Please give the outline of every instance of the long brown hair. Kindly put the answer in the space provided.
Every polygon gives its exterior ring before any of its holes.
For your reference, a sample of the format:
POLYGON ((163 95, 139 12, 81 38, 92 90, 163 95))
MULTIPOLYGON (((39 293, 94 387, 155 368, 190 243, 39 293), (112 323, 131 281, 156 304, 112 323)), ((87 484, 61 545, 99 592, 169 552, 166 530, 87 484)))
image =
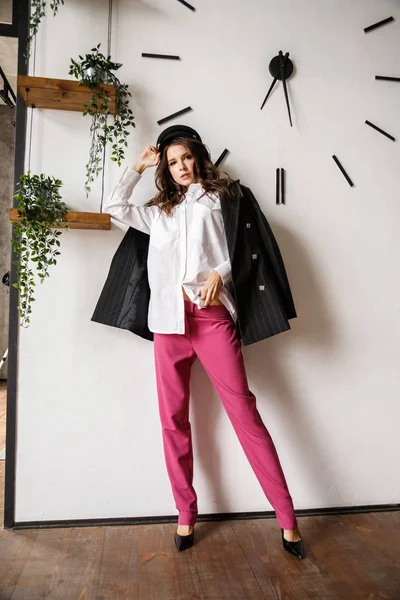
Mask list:
POLYGON ((172 145, 183 145, 187 151, 191 153, 194 159, 194 176, 198 182, 203 186, 206 192, 212 192, 222 195, 227 198, 234 195, 231 186, 234 182, 227 173, 223 172, 227 177, 223 178, 220 177, 221 171, 212 163, 210 153, 208 147, 198 140, 190 138, 180 137, 174 139, 163 151, 155 173, 155 180, 156 186, 159 191, 154 198, 143 205, 146 206, 156 205, 169 216, 172 212, 173 208, 182 201, 187 190, 187 188, 175 182, 169 170, 167 156, 167 148, 172 145))

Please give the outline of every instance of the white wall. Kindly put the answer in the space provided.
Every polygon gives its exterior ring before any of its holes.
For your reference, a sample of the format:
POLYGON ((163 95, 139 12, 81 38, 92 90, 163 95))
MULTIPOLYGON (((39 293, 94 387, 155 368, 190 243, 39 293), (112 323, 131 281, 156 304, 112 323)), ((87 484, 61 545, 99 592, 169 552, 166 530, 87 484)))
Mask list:
MULTIPOLYGON (((275 231, 286 264, 298 314, 291 330, 243 349, 251 389, 257 397, 259 410, 276 444, 296 509, 399 502, 398 455, 400 324, 400 286, 397 261, 400 254, 399 146, 363 124, 366 118, 399 138, 399 84, 374 81, 374 74, 399 75, 400 39, 400 5, 395 0, 321 0, 247 0, 194 0, 195 14, 174 0, 115 1, 111 56, 122 64, 121 77, 130 87, 137 126, 131 135, 126 164, 132 164, 144 146, 154 143, 160 131, 172 123, 185 123, 199 130, 215 161, 226 146, 231 151, 223 168, 252 189, 275 231), (281 85, 276 89, 261 112, 260 107, 270 84, 269 61, 280 49, 290 51, 297 71, 289 83, 294 127, 290 129, 281 85), (287 206, 275 206, 275 167, 287 170, 287 206), (156 120, 191 104, 194 111, 159 128, 156 120), (181 62, 141 59, 142 52, 180 54, 181 62), (392 14, 397 21, 366 35, 363 28, 392 14), (331 158, 336 153, 356 185, 351 189, 331 158)), ((20 331, 19 359, 16 500, 16 521, 177 515, 164 463, 156 393, 152 343, 128 332, 90 322, 113 255, 125 231, 115 223, 110 232, 70 231, 61 235, 61 256, 49 279, 37 289, 30 329, 20 331)), ((191 415, 194 436, 195 480, 200 513, 271 510, 199 361, 193 367, 191 415)), ((33 123, 32 170, 63 179, 63 198, 72 209, 98 211, 100 203, 100 180, 87 201, 83 189, 89 141, 89 121, 78 113, 36 109, 33 123)), ((101 42, 106 53, 108 1, 68 2, 44 22, 37 40, 36 76, 68 78, 69 61, 101 42)), ((152 171, 147 170, 135 193, 135 201, 142 204, 155 190, 152 171)), ((105 172, 108 194, 123 171, 109 163, 105 172)))

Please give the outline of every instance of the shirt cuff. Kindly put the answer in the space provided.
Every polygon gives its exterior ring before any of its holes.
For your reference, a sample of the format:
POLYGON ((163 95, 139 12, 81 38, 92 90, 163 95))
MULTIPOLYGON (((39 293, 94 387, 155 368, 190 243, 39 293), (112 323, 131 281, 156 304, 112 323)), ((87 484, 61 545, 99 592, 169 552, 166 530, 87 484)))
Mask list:
POLYGON ((138 172, 130 167, 128 167, 123 174, 120 180, 120 182, 122 182, 127 185, 131 185, 135 186, 141 178, 143 176, 138 172))
POLYGON ((231 265, 229 257, 224 263, 222 263, 213 269, 214 271, 218 272, 221 277, 224 286, 225 285, 232 279, 231 270, 231 265))

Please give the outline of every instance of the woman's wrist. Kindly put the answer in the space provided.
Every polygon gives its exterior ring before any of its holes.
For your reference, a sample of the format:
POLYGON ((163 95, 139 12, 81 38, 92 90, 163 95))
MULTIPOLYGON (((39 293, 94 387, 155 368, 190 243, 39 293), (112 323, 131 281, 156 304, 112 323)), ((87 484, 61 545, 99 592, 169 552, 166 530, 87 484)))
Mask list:
POLYGON ((140 174, 142 174, 146 167, 142 164, 140 162, 136 162, 132 168, 132 169, 136 171, 140 174))

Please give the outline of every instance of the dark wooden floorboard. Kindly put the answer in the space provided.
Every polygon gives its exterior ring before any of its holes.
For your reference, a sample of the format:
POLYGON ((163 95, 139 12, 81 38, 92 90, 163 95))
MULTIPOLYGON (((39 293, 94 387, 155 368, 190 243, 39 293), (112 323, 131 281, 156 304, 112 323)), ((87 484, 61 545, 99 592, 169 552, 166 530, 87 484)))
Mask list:
MULTIPOLYGON (((139 575, 140 571, 139 540, 141 533, 141 526, 128 526, 126 527, 105 527, 105 534, 103 552, 96 598, 99 600, 106 600, 114 598, 139 598, 139 575)), ((145 561, 144 556, 141 561, 145 561)))
POLYGON ((393 512, 370 513, 351 515, 348 521, 358 528, 367 545, 371 544, 383 557, 386 557, 388 564, 392 561, 397 565, 400 573, 400 511, 391 511, 393 512))
MULTIPOLYGON (((258 520, 232 521, 232 525, 241 546, 256 578, 266 598, 293 600, 307 600, 311 598, 329 600, 335 600, 342 597, 338 594, 347 591, 345 586, 339 586, 331 579, 323 564, 308 558, 302 560, 296 559, 283 550, 280 530, 275 520, 271 519, 258 520)), ((312 528, 312 517, 299 518, 299 526, 305 541, 305 549, 310 553, 311 540, 309 539, 312 528)))
POLYGON ((95 598, 98 585, 103 544, 104 540, 104 528, 91 527, 87 528, 45 529, 39 531, 24 568, 19 578, 12 596, 12 600, 41 600, 45 598, 54 598, 65 600, 75 600, 79 598, 95 598))
POLYGON ((381 532, 377 530, 376 520, 373 514, 358 514, 353 515, 340 515, 336 518, 346 526, 342 534, 344 540, 343 547, 359 559, 367 573, 367 580, 376 587, 379 593, 391 596, 400 595, 400 529, 398 524, 392 534, 393 543, 392 551, 397 545, 397 557, 392 558, 386 550, 386 546, 382 542, 381 532), (397 535, 395 539, 393 533, 397 535))
POLYGON ((200 590, 200 598, 206 600, 263 600, 264 596, 245 556, 238 542, 230 521, 198 523, 196 527, 197 536, 196 551, 192 553, 195 570, 200 590))
MULTIPOLYGON (((5 463, 0 459, 0 600, 298 600, 400 600, 400 511, 366 513, 297 518, 305 544, 306 558, 302 561, 290 555, 282 549, 281 534, 276 518, 196 523, 196 546, 184 552, 177 552, 173 538, 176 524, 71 528, 16 531, 2 529, 5 463)), ((6 385, 0 386, 0 417, 5 415, 6 385)), ((0 419, 0 442, 5 436, 5 421, 0 419)))
POLYGON ((13 531, 1 529, 0 532, 0 600, 9 600, 19 580, 25 566, 28 561, 35 542, 38 535, 38 531, 13 531))
POLYGON ((350 600, 384 598, 397 599, 397 594, 400 600, 400 594, 396 591, 395 596, 389 591, 393 589, 393 583, 400 593, 400 573, 396 574, 396 580, 391 582, 387 576, 385 584, 382 575, 394 572, 389 564, 388 571, 384 570, 382 574, 377 573, 380 568, 378 560, 372 561, 366 558, 371 553, 371 549, 346 525, 341 516, 326 516, 313 518, 317 527, 308 533, 307 538, 311 547, 311 558, 320 564, 324 564, 329 576, 337 581, 346 583, 350 600))

